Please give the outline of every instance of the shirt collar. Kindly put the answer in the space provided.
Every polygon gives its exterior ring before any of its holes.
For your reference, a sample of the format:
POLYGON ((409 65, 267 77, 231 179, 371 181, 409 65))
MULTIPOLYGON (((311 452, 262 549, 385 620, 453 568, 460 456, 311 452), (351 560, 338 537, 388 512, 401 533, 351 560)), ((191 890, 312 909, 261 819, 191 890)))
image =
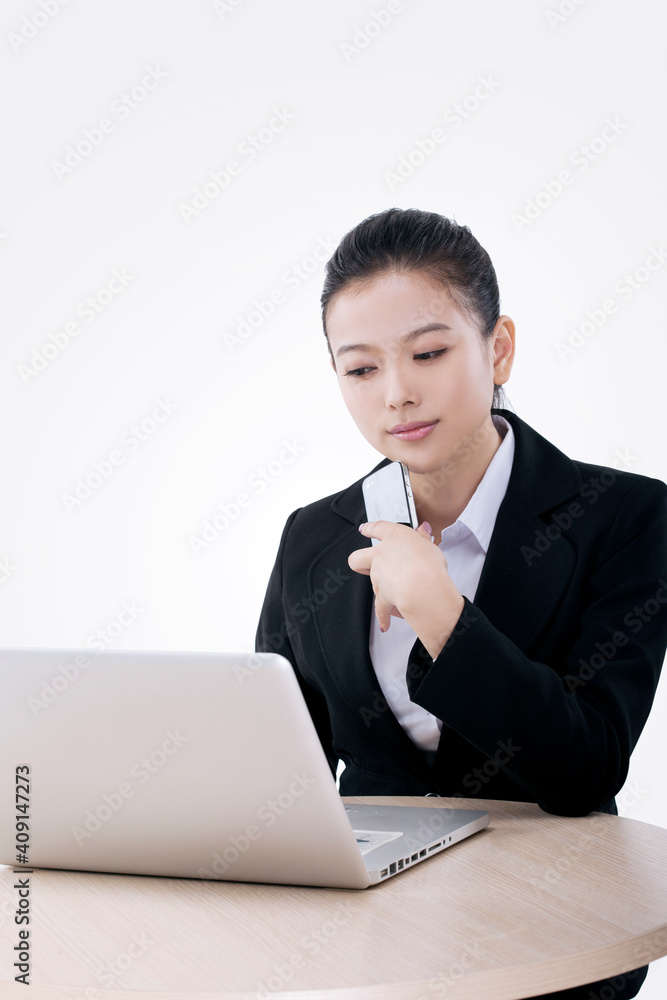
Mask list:
POLYGON ((455 523, 444 529, 441 544, 449 542, 457 543, 471 532, 486 555, 499 508, 505 495, 511 474, 515 448, 514 432, 508 421, 498 414, 493 414, 492 418, 495 426, 503 438, 472 497, 455 523))

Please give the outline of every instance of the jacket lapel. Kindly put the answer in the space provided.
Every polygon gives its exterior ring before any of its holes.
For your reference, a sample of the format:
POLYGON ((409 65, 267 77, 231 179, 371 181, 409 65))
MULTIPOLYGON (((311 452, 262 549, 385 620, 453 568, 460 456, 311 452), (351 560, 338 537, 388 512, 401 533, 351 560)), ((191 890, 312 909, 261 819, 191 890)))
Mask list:
MULTIPOLYGON (((428 766, 423 755, 408 736, 386 704, 369 654, 369 632, 371 623, 373 592, 370 577, 352 571, 347 562, 349 554, 354 550, 371 545, 371 541, 358 533, 358 526, 366 517, 360 480, 333 500, 332 509, 346 521, 332 544, 321 552, 311 565, 308 576, 309 598, 320 606, 315 619, 318 638, 331 675, 341 696, 354 714, 360 714, 364 723, 372 727, 373 737, 385 740, 395 753, 398 748, 404 762, 412 760, 414 768, 421 772, 428 766), (341 585, 325 602, 321 596, 327 592, 327 580, 331 581, 335 576, 341 585)), ((371 471, 388 464, 387 458, 371 471)))
POLYGON ((575 550, 564 536, 540 554, 535 548, 536 535, 544 537, 545 523, 535 515, 527 511, 513 498, 506 498, 497 518, 491 541, 473 603, 486 615, 490 622, 521 649, 526 652, 535 647, 541 637, 545 626, 562 598, 572 574, 576 560, 575 550))
POLYGON ((549 511, 578 494, 583 481, 579 470, 571 460, 514 414, 505 410, 499 412, 511 423, 515 436, 515 455, 507 491, 499 509, 474 602, 500 631, 525 652, 535 647, 567 588, 576 562, 576 552, 565 534, 548 516, 549 511))

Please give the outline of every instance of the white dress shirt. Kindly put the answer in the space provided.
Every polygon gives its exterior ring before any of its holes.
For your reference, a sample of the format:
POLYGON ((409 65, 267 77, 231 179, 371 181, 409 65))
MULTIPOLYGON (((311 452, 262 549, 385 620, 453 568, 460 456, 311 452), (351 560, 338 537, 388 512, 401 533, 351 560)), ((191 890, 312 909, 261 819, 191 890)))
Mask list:
MULTIPOLYGON (((474 494, 456 522, 443 530, 439 546, 446 556, 449 575, 458 591, 472 602, 476 592, 499 508, 507 489, 513 462, 515 443, 511 425, 502 417, 496 413, 492 417, 495 426, 503 438, 474 494)), ((389 707, 415 744, 426 753, 427 758, 432 762, 439 742, 442 722, 409 699, 406 674, 409 654, 417 636, 405 619, 393 617, 387 633, 380 632, 375 612, 375 602, 373 597, 369 646, 371 660, 381 689, 389 707)))

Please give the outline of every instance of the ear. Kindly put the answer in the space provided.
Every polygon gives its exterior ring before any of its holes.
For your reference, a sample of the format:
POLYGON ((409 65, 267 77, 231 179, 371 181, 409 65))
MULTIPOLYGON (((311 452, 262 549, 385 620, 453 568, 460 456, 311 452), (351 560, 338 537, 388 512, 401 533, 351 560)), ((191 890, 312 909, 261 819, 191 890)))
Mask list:
POLYGON ((494 384, 499 385, 506 383, 509 379, 515 355, 515 326, 513 321, 509 316, 501 315, 497 321, 491 339, 493 366, 494 384))

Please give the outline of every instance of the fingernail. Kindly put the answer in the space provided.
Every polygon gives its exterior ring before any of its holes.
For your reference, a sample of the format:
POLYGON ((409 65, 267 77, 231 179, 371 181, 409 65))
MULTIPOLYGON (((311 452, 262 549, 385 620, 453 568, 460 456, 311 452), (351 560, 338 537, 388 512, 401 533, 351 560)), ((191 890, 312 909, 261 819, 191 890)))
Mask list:
POLYGON ((424 521, 420 526, 420 528, 425 529, 428 533, 429 535, 433 536, 433 530, 429 522, 428 521, 424 521))
POLYGON ((384 626, 380 625, 380 630, 383 634, 384 633, 389 629, 386 627, 382 627, 384 626))
POLYGON ((358 529, 361 533, 367 522, 363 522, 358 527, 358 529))

